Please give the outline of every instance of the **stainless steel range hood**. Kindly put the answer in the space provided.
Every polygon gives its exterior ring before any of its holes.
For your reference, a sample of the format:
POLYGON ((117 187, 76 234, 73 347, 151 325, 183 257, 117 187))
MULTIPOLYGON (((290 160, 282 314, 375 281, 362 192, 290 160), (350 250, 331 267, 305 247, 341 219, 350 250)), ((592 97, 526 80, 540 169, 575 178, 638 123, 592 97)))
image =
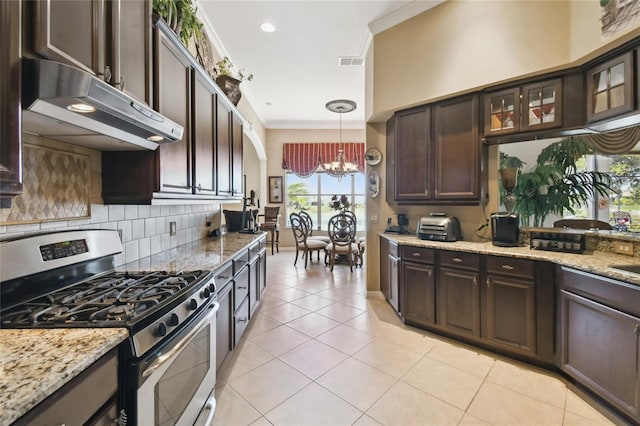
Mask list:
POLYGON ((22 95, 23 109, 23 131, 62 141, 103 151, 120 150, 155 150, 159 143, 172 142, 181 140, 184 131, 183 127, 156 112, 112 86, 79 69, 50 60, 24 58, 22 95))

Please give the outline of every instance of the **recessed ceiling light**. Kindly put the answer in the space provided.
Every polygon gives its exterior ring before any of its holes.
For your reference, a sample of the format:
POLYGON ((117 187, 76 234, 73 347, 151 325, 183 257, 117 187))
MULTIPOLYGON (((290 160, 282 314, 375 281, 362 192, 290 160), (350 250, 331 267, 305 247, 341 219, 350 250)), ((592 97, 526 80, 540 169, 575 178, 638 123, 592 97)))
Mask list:
POLYGON ((269 33, 274 32, 276 28, 275 27, 272 23, 267 22, 263 22, 261 26, 262 31, 269 33))

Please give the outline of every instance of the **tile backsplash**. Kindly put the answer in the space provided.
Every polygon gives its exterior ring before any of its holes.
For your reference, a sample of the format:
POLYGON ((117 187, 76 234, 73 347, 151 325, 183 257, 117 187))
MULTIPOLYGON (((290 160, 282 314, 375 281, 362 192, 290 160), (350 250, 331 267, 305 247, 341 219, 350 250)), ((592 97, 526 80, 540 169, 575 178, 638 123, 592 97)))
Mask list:
POLYGON ((91 204, 91 218, 87 219, 54 221, 5 225, 0 226, 0 240, 25 234, 78 229, 110 229, 119 230, 123 246, 123 253, 116 256, 116 266, 133 261, 206 237, 209 231, 220 226, 220 203, 212 204, 184 205, 113 205, 91 204), (170 222, 176 222, 176 234, 171 236, 169 230, 170 222), (211 222, 211 227, 207 228, 206 223, 211 222))

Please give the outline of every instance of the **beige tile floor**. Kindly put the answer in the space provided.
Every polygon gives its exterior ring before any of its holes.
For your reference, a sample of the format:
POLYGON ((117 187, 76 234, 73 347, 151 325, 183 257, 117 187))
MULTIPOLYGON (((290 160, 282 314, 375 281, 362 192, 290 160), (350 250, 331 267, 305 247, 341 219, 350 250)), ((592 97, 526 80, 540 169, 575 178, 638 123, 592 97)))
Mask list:
POLYGON ((358 268, 351 274, 347 265, 336 265, 333 275, 321 262, 313 261, 305 271, 303 261, 293 266, 294 252, 282 248, 279 254, 267 257, 268 285, 262 302, 239 344, 218 377, 215 425, 225 426, 238 425, 359 425, 609 425, 613 423, 568 389, 564 381, 552 373, 413 328, 405 327, 385 301, 366 297, 365 271, 358 268))

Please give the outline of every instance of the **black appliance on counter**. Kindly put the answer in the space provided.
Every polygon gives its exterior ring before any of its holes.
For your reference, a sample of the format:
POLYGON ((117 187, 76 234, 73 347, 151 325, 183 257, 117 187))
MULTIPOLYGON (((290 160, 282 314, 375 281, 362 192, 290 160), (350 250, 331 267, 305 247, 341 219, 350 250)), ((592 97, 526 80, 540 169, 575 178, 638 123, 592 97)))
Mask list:
POLYGON ((451 242, 457 241, 462 239, 461 229, 459 220, 455 217, 450 217, 445 213, 431 213, 429 217, 424 217, 420 218, 416 232, 418 237, 423 240, 451 242))
POLYGON ((388 218, 386 227, 384 232, 387 233, 408 234, 410 233, 407 229, 409 222, 407 215, 402 213, 397 214, 398 219, 398 225, 391 225, 391 218, 388 218))
POLYGON ((218 306, 215 282, 212 271, 115 271, 113 256, 123 251, 117 230, 81 230, 34 235, 0 242, 2 265, 0 272, 0 323, 2 328, 128 328, 130 337, 118 347, 119 383, 119 404, 120 419, 127 419, 126 425, 192 424, 205 418, 210 421, 215 410, 214 390, 216 375, 216 314, 218 306))
POLYGON ((492 242, 494 246, 509 247, 519 246, 520 231, 519 226, 519 215, 506 212, 499 212, 491 215, 492 242))

